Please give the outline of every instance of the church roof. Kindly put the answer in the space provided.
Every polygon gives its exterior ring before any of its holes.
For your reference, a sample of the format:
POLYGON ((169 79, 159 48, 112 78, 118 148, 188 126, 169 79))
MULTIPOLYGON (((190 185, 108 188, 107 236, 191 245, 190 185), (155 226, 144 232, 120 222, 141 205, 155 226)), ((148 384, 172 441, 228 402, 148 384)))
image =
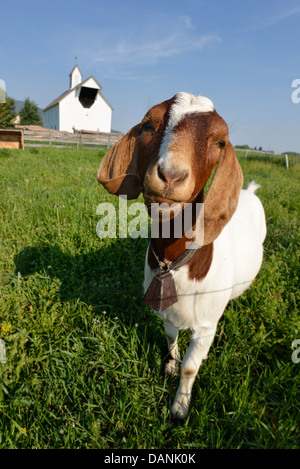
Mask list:
MULTIPOLYGON (((113 108, 100 91, 104 88, 99 84, 99 82, 93 77, 95 76, 91 76, 86 79, 80 83, 79 83, 74 87, 66 91, 59 96, 43 109, 43 111, 45 111, 58 104, 67 96, 78 87, 84 86, 84 85, 88 80, 93 79, 99 87, 99 94, 112 110, 113 110, 113 108)), ((73 71, 76 67, 80 68, 76 65, 71 72, 70 75, 71 75, 73 71)))

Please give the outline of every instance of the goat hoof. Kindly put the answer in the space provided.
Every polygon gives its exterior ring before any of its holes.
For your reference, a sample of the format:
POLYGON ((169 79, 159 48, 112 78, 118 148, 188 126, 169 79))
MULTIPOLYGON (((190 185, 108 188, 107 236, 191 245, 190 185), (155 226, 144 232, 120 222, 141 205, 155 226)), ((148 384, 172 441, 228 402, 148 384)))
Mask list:
POLYGON ((164 368, 165 375, 170 377, 177 376, 179 372, 179 365, 177 360, 175 359, 170 359, 166 362, 165 366, 165 370, 164 368))
POLYGON ((176 400, 173 404, 171 411, 171 421, 174 423, 184 423, 188 415, 188 414, 190 399, 183 398, 185 399, 176 400))
POLYGON ((188 412, 185 412, 183 413, 179 411, 175 411, 171 410, 171 421, 172 423, 181 425, 184 424, 185 421, 188 415, 188 412))

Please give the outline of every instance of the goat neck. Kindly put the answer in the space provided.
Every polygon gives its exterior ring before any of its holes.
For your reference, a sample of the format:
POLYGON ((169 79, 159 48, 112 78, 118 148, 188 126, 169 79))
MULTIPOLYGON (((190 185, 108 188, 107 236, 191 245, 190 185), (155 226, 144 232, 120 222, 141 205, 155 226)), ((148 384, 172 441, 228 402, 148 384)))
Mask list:
MULTIPOLYGON (((179 238, 175 237, 175 218, 170 219, 170 236, 166 238, 167 237, 162 236, 163 231, 161 222, 159 228, 160 237, 152 239, 152 244, 154 244, 155 250, 161 260, 169 262, 174 262, 186 252, 187 246, 191 241, 184 233, 184 212, 177 215, 181 217, 182 231, 183 235, 179 238)), ((212 259, 212 242, 210 244, 203 246, 196 250, 192 258, 186 263, 189 267, 189 278, 200 280, 205 276, 209 269, 212 259)), ((196 199, 192 203, 192 229, 195 230, 196 226, 196 205, 204 202, 204 191, 202 190, 196 199)), ((151 248, 149 248, 148 257, 148 262, 151 269, 155 269, 159 266, 151 248)))

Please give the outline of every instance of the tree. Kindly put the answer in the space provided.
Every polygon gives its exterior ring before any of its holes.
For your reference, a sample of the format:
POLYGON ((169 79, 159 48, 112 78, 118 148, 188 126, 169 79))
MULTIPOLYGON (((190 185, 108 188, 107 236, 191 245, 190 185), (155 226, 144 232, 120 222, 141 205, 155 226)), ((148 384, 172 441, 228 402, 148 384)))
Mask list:
POLYGON ((249 145, 245 144, 243 145, 235 145, 235 148, 238 149, 250 149, 249 145))
POLYGON ((13 127, 14 123, 13 122, 16 116, 15 107, 15 99, 11 98, 6 95, 5 98, 5 102, 1 103, 0 104, 0 127, 2 128, 9 127, 13 127))
POLYGON ((20 124, 25 125, 43 125, 43 123, 41 117, 39 113, 38 107, 34 101, 30 101, 30 99, 26 98, 22 107, 19 113, 20 117, 20 124))

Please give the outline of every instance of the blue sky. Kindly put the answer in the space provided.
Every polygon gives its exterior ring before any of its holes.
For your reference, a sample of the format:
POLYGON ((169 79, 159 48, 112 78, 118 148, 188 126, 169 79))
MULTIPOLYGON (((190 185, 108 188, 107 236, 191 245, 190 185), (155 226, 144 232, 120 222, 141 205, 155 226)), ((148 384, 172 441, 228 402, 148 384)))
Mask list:
POLYGON ((8 95, 21 100, 28 96, 43 108, 69 87, 69 73, 77 62, 82 72, 84 79, 93 74, 103 87, 102 92, 114 108, 112 128, 125 132, 140 120, 149 107, 171 97, 180 90, 207 96, 214 102, 216 109, 228 123, 232 144, 247 144, 278 152, 289 151, 300 151, 300 103, 292 103, 292 81, 300 77, 300 0, 243 0, 171 0, 132 1, 72 0, 17 0, 0 2, 0 79, 5 80, 8 95))

